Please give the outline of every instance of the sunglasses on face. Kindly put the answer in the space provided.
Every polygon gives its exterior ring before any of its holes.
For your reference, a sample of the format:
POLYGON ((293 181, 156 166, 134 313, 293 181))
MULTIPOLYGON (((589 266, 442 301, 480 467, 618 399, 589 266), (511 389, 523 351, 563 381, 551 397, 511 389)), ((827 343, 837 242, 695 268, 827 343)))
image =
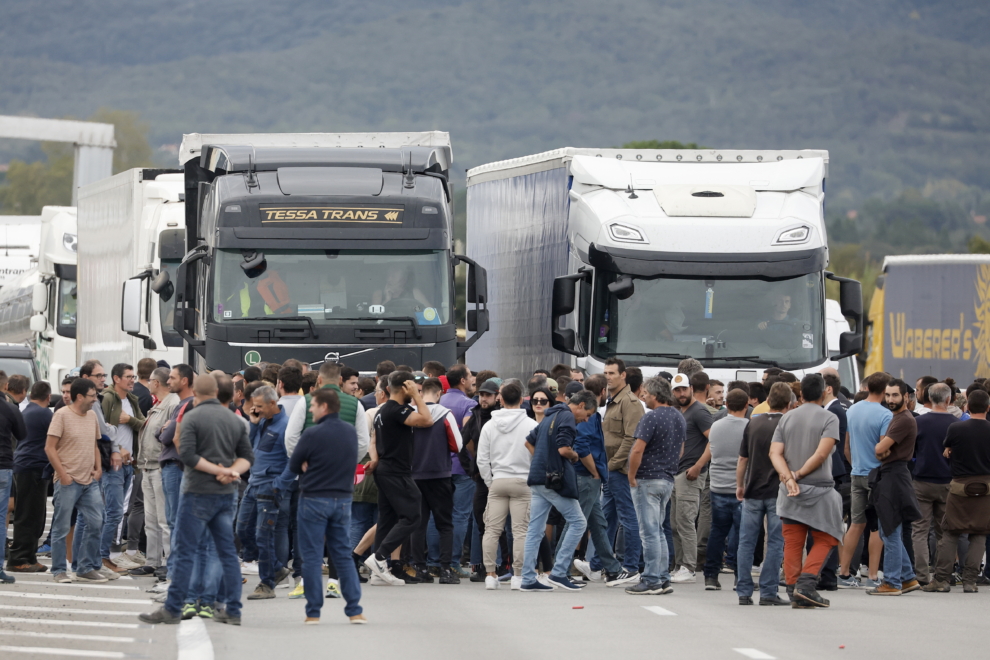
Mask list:
POLYGON ((532 399, 531 398, 531 403, 534 405, 544 406, 549 404, 549 400, 544 398, 534 399, 536 398, 532 399))

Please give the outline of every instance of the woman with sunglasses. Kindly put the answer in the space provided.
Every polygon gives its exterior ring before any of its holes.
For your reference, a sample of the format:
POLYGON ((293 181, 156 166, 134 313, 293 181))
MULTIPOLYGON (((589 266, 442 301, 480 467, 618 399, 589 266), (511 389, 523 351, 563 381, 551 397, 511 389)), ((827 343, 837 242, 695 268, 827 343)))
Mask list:
POLYGON ((529 402, 530 406, 527 412, 530 417, 534 419, 538 423, 542 422, 546 412, 549 408, 556 400, 546 388, 539 388, 532 392, 529 402))
MULTIPOLYGON (((538 561, 538 574, 537 581, 551 587, 549 580, 549 573, 553 565, 553 555, 551 544, 555 527, 564 523, 563 518, 556 509, 551 509, 546 528, 546 533, 539 546, 538 561)), ((531 394, 527 414, 539 424, 544 419, 546 412, 556 401, 556 397, 551 394, 548 388, 543 387, 535 390, 531 394)))

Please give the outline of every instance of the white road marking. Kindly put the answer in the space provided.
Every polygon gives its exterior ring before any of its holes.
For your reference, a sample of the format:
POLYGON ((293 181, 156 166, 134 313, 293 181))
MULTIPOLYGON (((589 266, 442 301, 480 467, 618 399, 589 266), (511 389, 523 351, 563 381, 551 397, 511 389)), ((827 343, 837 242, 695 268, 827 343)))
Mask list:
MULTIPOLYGON (((14 617, 0 617, 0 623, 29 623, 51 625, 57 625, 87 627, 104 627, 130 629, 138 629, 142 627, 142 624, 132 623, 108 622, 98 621, 80 621, 48 619, 37 619, 14 617)), ((58 611, 63 611, 60 607, 58 611)))
POLYGON ((733 648, 734 651, 753 660, 776 660, 775 657, 757 649, 751 648, 733 648))
POLYGON ((106 598, 82 596, 25 592, 14 592, 0 591, 0 598, 25 598, 55 600, 68 601, 66 600, 105 603, 134 604, 149 605, 148 599, 139 600, 135 599, 126 599, 106 598))
POLYGON ((214 660, 214 652, 207 629, 201 617, 195 617, 189 620, 182 621, 177 630, 178 660, 214 660))
POLYGON ((71 587, 80 588, 121 590, 132 591, 140 591, 141 588, 137 586, 112 585, 99 583, 94 584, 78 582, 68 583, 64 583, 54 582, 49 575, 48 580, 24 580, 21 584, 26 584, 30 583, 32 587, 41 585, 60 588, 69 588, 71 587))
POLYGON ((132 611, 96 610, 71 608, 53 607, 10 605, 4 605, 0 604, 0 610, 11 610, 19 612, 47 612, 69 614, 82 614, 120 616, 137 616, 142 612, 132 611))
POLYGON ((659 606, 643 606, 643 608, 655 614, 662 616, 677 616, 675 613, 664 608, 659 606))
POLYGON ((100 635, 91 635, 60 633, 53 633, 26 631, 8 631, 0 630, 0 636, 19 636, 39 638, 69 640, 98 641, 103 642, 134 643, 136 640, 132 637, 124 637, 100 635))
POLYGON ((122 659, 126 657, 126 653, 111 651, 93 651, 72 649, 41 647, 0 646, 0 651, 14 653, 28 653, 68 657, 83 657, 117 659, 122 659))

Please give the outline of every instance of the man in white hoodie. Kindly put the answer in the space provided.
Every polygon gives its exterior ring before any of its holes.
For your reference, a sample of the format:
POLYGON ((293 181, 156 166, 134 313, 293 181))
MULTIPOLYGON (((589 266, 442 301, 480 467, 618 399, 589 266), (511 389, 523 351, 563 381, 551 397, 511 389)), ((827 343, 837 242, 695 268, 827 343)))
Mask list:
POLYGON ((496 572, 498 539, 504 527, 506 516, 511 513, 513 539, 513 575, 510 589, 517 590, 521 587, 526 535, 528 530, 531 492, 527 482, 532 457, 526 446, 526 437, 537 424, 521 407, 523 390, 519 380, 509 379, 501 386, 500 392, 503 408, 493 412, 490 422, 482 428, 478 444, 477 463, 480 475, 489 489, 488 502, 485 514, 485 532, 482 544, 485 568, 487 572, 486 589, 497 589, 500 584, 496 572))

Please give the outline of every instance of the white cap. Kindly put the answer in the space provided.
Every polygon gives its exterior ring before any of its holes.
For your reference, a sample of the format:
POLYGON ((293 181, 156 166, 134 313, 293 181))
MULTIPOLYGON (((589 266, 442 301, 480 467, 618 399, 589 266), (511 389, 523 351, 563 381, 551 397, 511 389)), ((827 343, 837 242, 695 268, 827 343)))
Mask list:
POLYGON ((690 379, 686 375, 682 373, 677 373, 674 377, 671 384, 672 390, 680 387, 690 387, 690 379))

